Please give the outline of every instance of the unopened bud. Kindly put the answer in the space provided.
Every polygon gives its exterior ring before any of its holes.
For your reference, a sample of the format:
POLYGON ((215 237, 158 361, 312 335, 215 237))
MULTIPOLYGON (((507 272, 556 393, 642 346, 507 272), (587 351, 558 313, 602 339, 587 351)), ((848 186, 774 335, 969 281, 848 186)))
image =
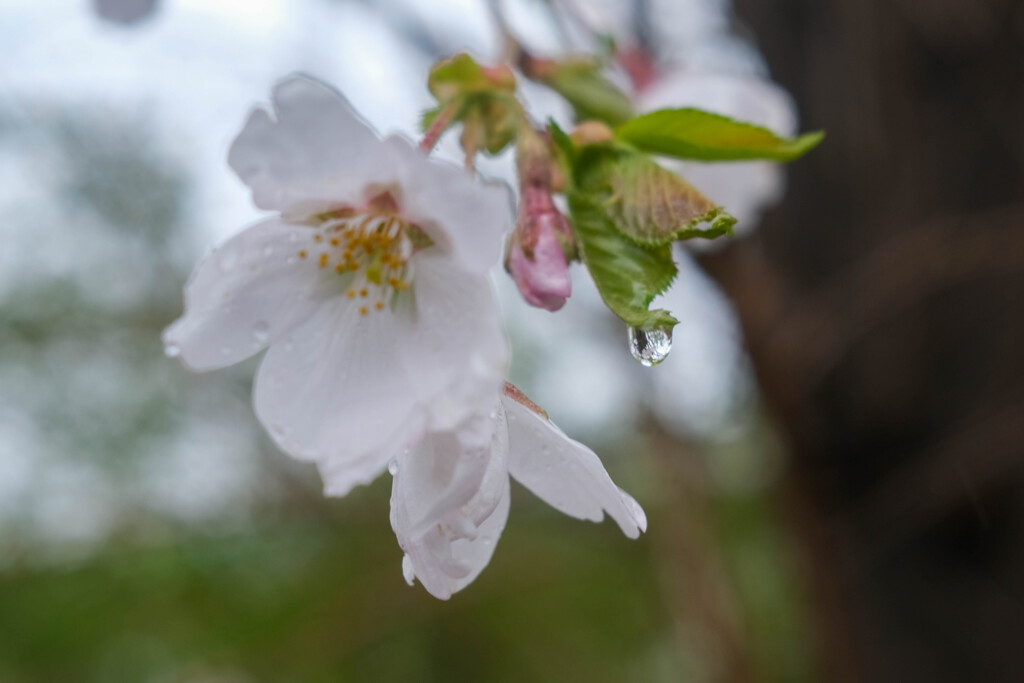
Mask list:
POLYGON ((552 311, 559 310, 571 294, 571 280, 569 276, 568 263, 558 233, 569 230, 565 217, 556 210, 551 213, 546 213, 530 218, 522 217, 510 239, 506 256, 506 266, 523 297, 530 305, 552 311))
POLYGON ((553 311, 560 309, 571 294, 571 281, 568 270, 568 263, 575 255, 575 243, 568 220, 555 206, 552 195, 552 159, 548 145, 544 138, 528 127, 520 133, 517 144, 517 160, 520 188, 520 200, 518 221, 507 246, 505 265, 525 300, 531 305, 553 311))

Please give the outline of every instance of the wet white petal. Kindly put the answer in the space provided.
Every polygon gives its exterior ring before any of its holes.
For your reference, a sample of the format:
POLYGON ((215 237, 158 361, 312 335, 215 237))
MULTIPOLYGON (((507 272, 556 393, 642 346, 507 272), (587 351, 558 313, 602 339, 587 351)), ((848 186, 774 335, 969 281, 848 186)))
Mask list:
POLYGON ((164 332, 163 340, 169 354, 180 355, 183 362, 193 370, 209 370, 234 364, 258 352, 308 317, 316 305, 311 296, 317 282, 316 269, 304 268, 294 256, 294 243, 308 234, 309 228, 285 224, 278 220, 268 220, 248 228, 232 238, 200 260, 185 287, 185 313, 164 332))
POLYGON ((390 459, 429 428, 436 429, 459 423, 495 393, 505 351, 488 279, 467 274, 460 276, 443 254, 418 256, 413 290, 400 296, 393 313, 390 309, 361 314, 362 298, 351 301, 341 294, 324 297, 315 313, 269 349, 257 376, 254 392, 256 413, 281 449, 297 457, 319 462, 328 493, 339 496, 379 475, 390 459))
POLYGON ((269 349, 255 379, 254 398, 256 414, 281 449, 300 459, 322 462, 327 488, 336 495, 344 495, 352 486, 370 481, 382 472, 395 449, 421 434, 427 421, 422 406, 425 397, 409 391, 408 370, 396 362, 400 350, 399 322, 388 311, 361 316, 358 306, 341 295, 323 301, 315 314, 269 349))
POLYGON ((508 458, 509 473, 518 481, 551 506, 570 516, 591 521, 601 521, 605 511, 613 518, 628 537, 635 538, 646 529, 646 517, 637 502, 613 483, 596 454, 584 445, 569 438, 549 420, 509 397, 502 395, 502 405, 506 415, 509 433, 510 452, 508 458))
POLYGON ((488 563, 507 520, 509 509, 509 481, 506 469, 508 435, 500 415, 490 443, 482 453, 477 447, 452 449, 451 435, 430 434, 418 448, 399 458, 392 494, 391 522, 403 552, 403 574, 410 583, 416 577, 435 598, 446 599, 472 582, 488 563), (424 470, 442 473, 474 472, 472 477, 457 476, 423 477, 424 470), (446 481, 442 498, 447 503, 439 507, 433 497, 437 491, 437 481, 446 481), (432 509, 429 517, 416 522, 414 512, 432 509), (481 458, 487 464, 478 480, 481 458), (469 459, 468 465, 460 462, 469 459))
POLYGON ((415 302, 415 310, 402 320, 400 348, 410 392, 429 398, 430 430, 451 429, 466 419, 468 414, 491 402, 498 391, 507 356, 507 347, 497 314, 497 304, 492 284, 488 277, 461 272, 444 254, 430 249, 416 256, 414 260, 415 273, 412 290, 415 302))
POLYGON ((464 268, 481 274, 497 263, 503 244, 503 238, 511 230, 514 219, 511 194, 506 186, 486 184, 472 178, 463 169, 448 163, 430 159, 399 137, 391 137, 385 142, 395 155, 402 173, 400 202, 403 216, 419 225, 444 250, 451 254, 464 268))
POLYGON ((395 182, 399 168, 389 151, 375 133, 354 111, 344 97, 325 84, 307 76, 293 75, 278 83, 273 92, 273 114, 263 109, 255 109, 229 151, 229 164, 253 192, 254 204, 263 209, 295 213, 298 207, 306 207, 306 213, 332 206, 358 205, 367 199, 366 190, 385 188, 395 182))

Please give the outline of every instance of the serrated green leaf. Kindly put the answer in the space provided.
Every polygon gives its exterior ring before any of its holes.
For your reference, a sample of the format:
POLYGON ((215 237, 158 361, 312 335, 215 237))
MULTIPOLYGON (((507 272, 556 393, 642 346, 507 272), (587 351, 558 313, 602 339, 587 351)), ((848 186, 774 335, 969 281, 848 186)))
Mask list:
POLYGON ((606 305, 628 325, 642 329, 670 328, 679 322, 666 310, 648 310, 652 300, 670 286, 678 272, 672 257, 671 246, 644 247, 628 239, 614 227, 607 214, 593 197, 574 192, 568 195, 574 233, 582 257, 606 305))
POLYGON ((544 72, 540 80, 564 97, 574 108, 577 120, 598 120, 613 126, 626 122, 633 116, 634 112, 630 99, 601 74, 600 63, 578 59, 556 63, 544 72))
POLYGON ((731 233, 736 220, 723 209, 677 175, 659 165, 645 154, 618 145, 595 145, 587 148, 576 166, 577 189, 595 199, 601 209, 616 228, 630 239, 646 246, 658 246, 698 237, 710 239, 731 233))
POLYGON ((765 128, 737 121, 728 117, 692 108, 660 110, 637 117, 619 126, 616 131, 617 137, 643 151, 655 154, 702 161, 727 161, 760 159, 786 162, 797 159, 818 145, 824 137, 824 133, 817 132, 790 139, 782 138, 765 128))

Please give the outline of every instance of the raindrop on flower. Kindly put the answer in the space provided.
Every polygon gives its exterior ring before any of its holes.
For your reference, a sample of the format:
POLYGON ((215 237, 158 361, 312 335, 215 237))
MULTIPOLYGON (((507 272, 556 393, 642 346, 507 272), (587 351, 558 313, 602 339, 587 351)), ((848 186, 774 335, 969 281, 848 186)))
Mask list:
POLYGON ((646 367, 651 367, 660 363, 666 359, 672 349, 672 328, 659 328, 646 330, 630 327, 629 335, 630 350, 635 359, 646 367))
POLYGON ((396 459, 392 459, 388 465, 388 472, 394 477, 398 472, 399 467, 396 459))
POLYGON ((164 352, 167 357, 174 358, 179 356, 181 352, 180 348, 177 344, 173 343, 169 343, 164 345, 164 352))
POLYGON ((261 343, 266 341, 269 335, 270 326, 268 322, 264 321, 258 321, 253 326, 251 331, 253 339, 257 342, 261 343))

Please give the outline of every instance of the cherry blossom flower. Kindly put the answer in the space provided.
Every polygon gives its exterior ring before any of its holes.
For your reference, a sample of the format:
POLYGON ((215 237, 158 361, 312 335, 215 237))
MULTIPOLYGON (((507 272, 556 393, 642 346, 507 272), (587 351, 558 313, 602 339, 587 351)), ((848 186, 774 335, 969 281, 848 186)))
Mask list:
POLYGON ((430 160, 406 139, 395 136, 383 140, 355 114, 342 95, 310 77, 292 76, 273 89, 273 110, 255 109, 230 149, 229 164, 252 191, 256 206, 278 214, 241 231, 199 262, 185 288, 185 314, 164 332, 165 349, 192 370, 206 371, 231 365, 267 349, 255 381, 254 400, 256 415, 281 449, 330 473, 326 492, 339 496, 379 475, 394 455, 429 431, 453 429, 497 392, 506 360, 506 346, 487 270, 495 264, 513 216, 507 191, 475 181, 459 168, 430 160))
POLYGON ((404 552, 403 573, 410 586, 416 578, 435 598, 446 599, 472 582, 488 563, 509 515, 509 475, 553 507, 574 518, 601 522, 605 513, 614 519, 628 538, 637 538, 646 528, 646 516, 637 502, 614 484, 595 453, 585 446, 569 438, 548 419, 546 414, 512 386, 507 384, 492 414, 472 416, 454 430, 434 432, 398 457, 391 467, 394 476, 391 504, 391 523, 404 552))

